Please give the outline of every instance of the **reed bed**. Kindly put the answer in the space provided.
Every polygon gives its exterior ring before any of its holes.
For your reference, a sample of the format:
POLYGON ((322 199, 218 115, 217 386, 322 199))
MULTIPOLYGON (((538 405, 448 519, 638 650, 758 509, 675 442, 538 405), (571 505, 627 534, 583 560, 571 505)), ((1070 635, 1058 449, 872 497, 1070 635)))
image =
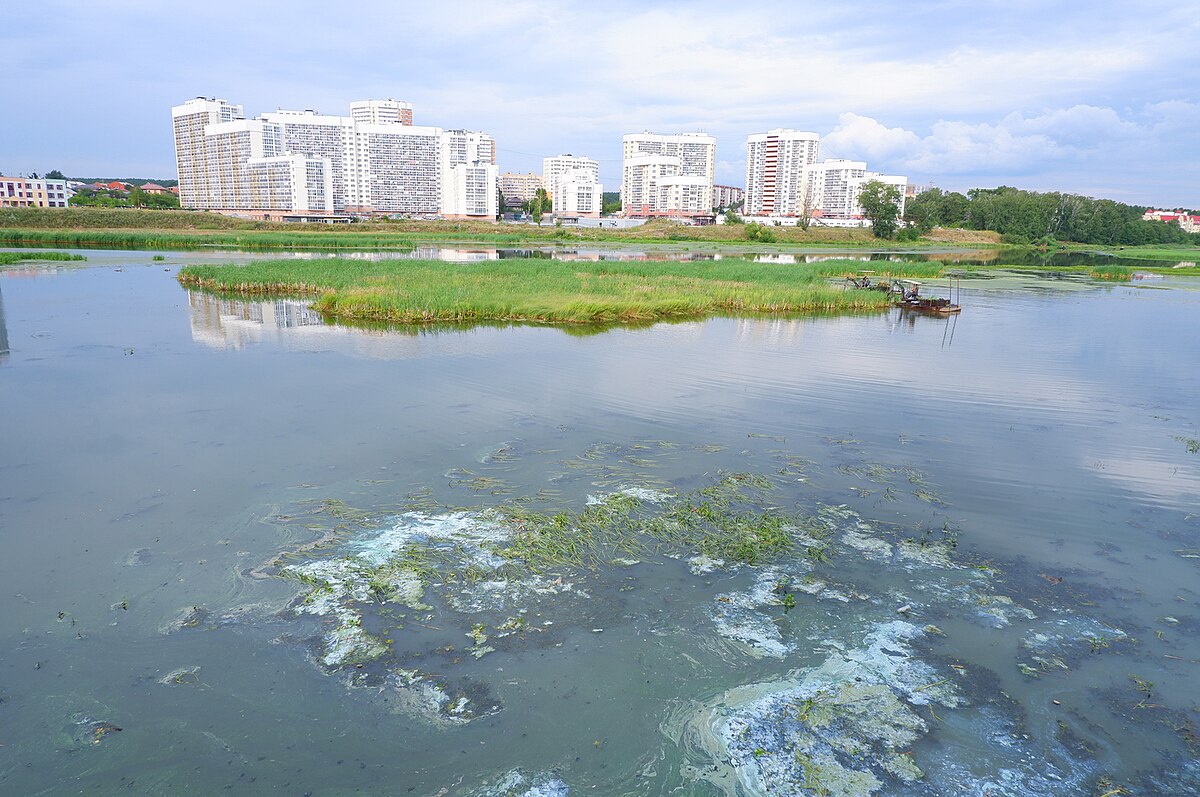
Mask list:
POLYGON ((66 261, 75 262, 88 260, 85 256, 76 254, 52 251, 32 251, 30 252, 0 252, 0 265, 11 265, 28 261, 66 261))
MULTIPOLYGON (((799 314, 881 310, 892 302, 884 293, 843 288, 838 278, 861 267, 861 261, 828 261, 812 264, 783 265, 737 260, 686 262, 661 261, 585 263, 529 258, 463 264, 426 260, 363 261, 336 259, 314 261, 274 260, 242 265, 199 265, 182 268, 177 278, 185 286, 243 295, 306 295, 314 297, 314 308, 332 318, 400 324, 510 322, 569 324, 632 323, 671 318, 697 318, 717 314, 799 314)), ((906 276, 931 277, 942 272, 938 263, 892 264, 906 276)))

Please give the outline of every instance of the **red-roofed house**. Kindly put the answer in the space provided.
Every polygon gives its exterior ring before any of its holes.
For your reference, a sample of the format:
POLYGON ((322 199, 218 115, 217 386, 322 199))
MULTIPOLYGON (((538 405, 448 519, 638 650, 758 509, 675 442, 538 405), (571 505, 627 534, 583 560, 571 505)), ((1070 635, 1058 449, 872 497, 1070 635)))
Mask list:
POLYGON ((168 195, 172 193, 168 188, 155 183, 145 183, 139 187, 144 193, 152 195, 168 195))

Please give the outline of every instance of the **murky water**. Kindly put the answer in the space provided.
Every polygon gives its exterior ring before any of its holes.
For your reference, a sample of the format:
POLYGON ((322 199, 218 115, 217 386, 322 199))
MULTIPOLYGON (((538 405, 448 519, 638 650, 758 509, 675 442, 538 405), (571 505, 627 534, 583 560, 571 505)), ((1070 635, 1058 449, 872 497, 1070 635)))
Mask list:
POLYGON ((173 279, 178 264, 229 255, 90 252, 85 267, 12 269, 0 280, 0 579, 0 793, 551 795, 766 794, 1186 794, 1199 792, 1200 468, 1200 290, 1182 277, 1132 287, 1010 272, 965 282, 960 318, 899 315, 790 320, 719 319, 581 336, 541 327, 395 332, 328 326, 297 301, 236 303, 182 290, 173 279))

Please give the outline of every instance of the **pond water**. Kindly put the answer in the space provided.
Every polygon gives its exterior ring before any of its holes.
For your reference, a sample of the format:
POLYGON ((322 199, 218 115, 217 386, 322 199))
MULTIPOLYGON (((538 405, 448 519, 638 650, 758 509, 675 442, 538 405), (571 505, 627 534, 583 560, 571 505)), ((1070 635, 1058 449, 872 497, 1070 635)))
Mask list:
POLYGON ((0 651, 0 793, 558 795, 572 794, 1095 795, 1200 793, 1200 441, 1200 281, 1180 277, 1130 285, 1008 271, 963 281, 961 317, 945 319, 899 313, 815 319, 716 319, 579 335, 542 327, 386 331, 328 325, 298 301, 233 302, 181 289, 177 266, 231 255, 92 251, 80 267, 30 266, 0 272, 0 651))

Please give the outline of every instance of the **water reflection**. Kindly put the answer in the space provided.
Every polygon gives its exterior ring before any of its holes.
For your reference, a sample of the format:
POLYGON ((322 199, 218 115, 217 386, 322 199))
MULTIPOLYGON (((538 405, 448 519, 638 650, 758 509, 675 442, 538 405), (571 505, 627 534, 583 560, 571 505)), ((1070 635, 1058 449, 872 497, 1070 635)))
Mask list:
POLYGON ((9 352, 9 346, 7 326, 5 315, 3 295, 2 290, 0 290, 0 365, 7 360, 9 352))

